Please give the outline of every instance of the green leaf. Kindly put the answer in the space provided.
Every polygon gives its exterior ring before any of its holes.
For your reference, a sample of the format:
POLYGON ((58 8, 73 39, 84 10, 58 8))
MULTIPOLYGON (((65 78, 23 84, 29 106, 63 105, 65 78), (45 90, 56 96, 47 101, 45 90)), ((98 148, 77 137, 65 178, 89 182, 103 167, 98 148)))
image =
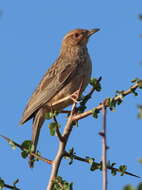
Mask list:
POLYGON ((114 98, 108 98, 107 100, 108 106, 112 112, 113 110, 114 112, 114 108, 116 107, 116 102, 114 98))
POLYGON ((53 115, 52 112, 47 112, 45 115, 45 119, 49 120, 54 117, 51 116, 53 115))
POLYGON ((101 76, 99 79, 93 78, 90 80, 90 85, 92 85, 95 89, 95 90, 99 92, 100 90, 101 92, 101 86, 100 82, 101 80, 101 76))
POLYGON ((26 151, 25 151, 21 152, 22 159, 23 157, 24 159, 27 158, 27 157, 29 153, 26 151))
POLYGON ((119 100, 118 98, 117 102, 118 100, 117 104, 119 105, 122 101, 124 97, 124 90, 118 91, 117 89, 116 94, 116 96, 119 96, 119 100))
POLYGON ((108 167, 111 171, 111 173, 114 177, 117 173, 117 172, 116 168, 113 167, 117 164, 115 163, 110 163, 110 161, 108 161, 107 164, 107 169, 108 167))
POLYGON ((123 102, 121 97, 119 100, 118 98, 116 102, 118 106, 119 105, 123 102))
POLYGON ((136 78, 130 81, 133 83, 137 82, 141 79, 138 78, 136 78))
POLYGON ((120 173, 121 171, 121 175, 122 177, 125 173, 127 169, 127 166, 125 165, 121 165, 119 168, 120 173))
POLYGON ((55 122, 51 122, 48 127, 49 127, 50 131, 50 135, 53 136, 55 135, 56 128, 59 127, 57 123, 55 122))
POLYGON ((137 188, 137 190, 142 190, 142 183, 140 183, 137 188))
POLYGON ((142 164, 142 157, 140 160, 139 158, 139 163, 142 164))
POLYGON ((137 190, 130 185, 128 185, 126 186, 125 186, 123 190, 137 190))
POLYGON ((47 112, 45 115, 45 119, 49 120, 53 118, 54 116, 58 115, 58 112, 54 111, 55 112, 47 112))
POLYGON ((131 93, 135 95, 133 96, 138 96, 138 93, 136 91, 135 93, 136 89, 131 88, 131 93))
POLYGON ((139 112, 138 114, 138 118, 141 119, 142 119, 142 112, 139 112))
POLYGON ((80 101, 80 105, 77 109, 79 113, 83 113, 87 107, 86 108, 86 104, 91 97, 91 96, 94 91, 94 90, 99 91, 101 90, 101 86, 100 81, 101 81, 101 77, 97 79, 94 78, 90 80, 90 83, 93 87, 91 92, 90 90, 90 93, 85 96, 81 96, 80 101))
POLYGON ((87 158, 87 159, 89 163, 90 164, 94 164, 92 163, 96 160, 93 158, 87 158))
POLYGON ((0 178, 0 190, 2 190, 4 186, 5 183, 4 180, 0 178))
POLYGON ((117 172, 116 169, 112 168, 111 170, 111 174, 114 176, 116 176, 117 172))
POLYGON ((72 164, 74 159, 74 155, 77 153, 74 152, 74 148, 72 147, 68 152, 70 156, 69 155, 70 162, 69 160, 69 165, 71 165, 72 164))
POLYGON ((74 148, 73 147, 67 152, 72 155, 77 154, 74 152, 74 148))
POLYGON ((113 167, 117 164, 115 163, 113 163, 112 162, 111 167, 113 167))
POLYGON ((93 162, 90 168, 91 171, 94 171, 101 168, 100 164, 99 164, 95 162, 93 162))
POLYGON ((73 183, 70 183, 62 179, 63 178, 59 176, 55 178, 53 182, 53 190, 73 190, 73 183))
POLYGON ((34 145, 33 145, 31 140, 25 140, 21 145, 23 151, 21 153, 22 158, 25 158, 23 159, 27 158, 28 154, 32 152, 34 152, 34 145))
POLYGON ((98 113, 100 112, 97 108, 93 108, 95 109, 92 109, 92 115, 94 118, 98 118, 98 113))
POLYGON ((73 183, 70 183, 69 186, 69 190, 73 190, 73 183))
POLYGON ((22 149, 26 149, 23 151, 32 152, 33 152, 34 148, 34 145, 33 145, 31 140, 25 140, 21 145, 22 149))

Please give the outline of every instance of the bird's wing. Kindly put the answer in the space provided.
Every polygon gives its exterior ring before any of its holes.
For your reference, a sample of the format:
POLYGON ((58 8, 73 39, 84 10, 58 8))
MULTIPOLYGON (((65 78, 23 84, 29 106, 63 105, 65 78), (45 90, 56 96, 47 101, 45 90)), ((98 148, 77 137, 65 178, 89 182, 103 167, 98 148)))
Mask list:
POLYGON ((20 123, 22 124, 28 120, 32 115, 38 109, 55 96, 65 85, 69 83, 71 79, 75 76, 77 71, 78 71, 79 62, 77 61, 74 63, 70 63, 70 64, 64 60, 64 63, 62 59, 62 58, 59 57, 59 58, 52 66, 47 72, 44 76, 36 89, 30 99, 24 111, 22 119, 20 123))

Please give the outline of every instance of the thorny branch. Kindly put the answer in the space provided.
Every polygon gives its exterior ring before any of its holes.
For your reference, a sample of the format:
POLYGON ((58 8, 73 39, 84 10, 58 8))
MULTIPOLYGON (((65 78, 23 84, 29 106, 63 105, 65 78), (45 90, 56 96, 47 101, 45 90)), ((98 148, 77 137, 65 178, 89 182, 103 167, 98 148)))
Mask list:
MULTIPOLYGON (((63 137, 61 133, 60 133, 58 121, 57 120, 55 114, 54 114, 53 115, 53 119, 56 124, 56 131, 55 129, 56 133, 56 134, 59 139, 59 141, 63 141, 63 137)), ((54 109, 53 108, 51 103, 51 109, 53 113, 54 113, 54 109)))
MULTIPOLYGON (((79 114, 74 114, 76 105, 76 102, 74 102, 72 106, 72 108, 71 112, 66 112, 70 114, 63 132, 63 134, 61 134, 58 127, 56 129, 56 134, 59 140, 59 148, 56 156, 54 160, 49 160, 40 156, 40 155, 30 152, 29 154, 33 155, 34 157, 47 163, 52 165, 52 169, 51 174, 47 188, 47 190, 52 190, 54 185, 54 180, 56 179, 61 161, 64 156, 66 156, 70 157, 70 156, 65 150, 67 142, 72 130, 74 122, 84 118, 88 116, 93 114, 93 110, 90 110, 79 114)), ((142 88, 142 81, 139 81, 128 89, 129 90, 123 91, 123 97, 124 97, 133 92, 134 93, 137 88, 142 88)), ((102 110, 104 111, 104 123, 105 121, 105 109, 110 106, 109 105, 107 100, 108 99, 104 100, 105 104, 104 103, 100 103, 96 108, 95 106, 95 110, 99 111, 102 110)), ((89 163, 89 160, 73 155, 74 159, 89 163)), ((122 94, 118 95, 117 95, 112 99, 116 102, 120 100, 122 100, 122 94)), ((106 165, 108 166, 104 166, 105 170, 108 169, 112 170, 112 169, 116 171, 121 172, 119 169, 106 165)), ((125 174, 137 177, 140 177, 131 173, 124 171, 125 174)), ((16 143, 13 141, 15 145, 16 146, 23 150, 23 147, 17 143, 16 143)), ((10 141, 12 141, 10 139, 6 137, 1 135, 5 140, 10 141)), ((91 97, 91 96, 95 89, 92 89, 90 92, 89 96, 91 97)), ((58 123, 56 119, 56 117, 53 117, 54 120, 57 125, 58 125, 58 123)), ((106 142, 105 144, 105 150, 106 148, 106 142)), ((104 135, 105 137, 105 133, 104 131, 104 135)), ((106 164, 106 160, 105 158, 105 162, 106 164)))
MULTIPOLYGON (((54 182, 54 179, 57 177, 59 166, 63 157, 65 153, 65 150, 68 139, 71 133, 73 127, 72 123, 75 121, 79 120, 92 114, 92 110, 76 115, 73 114, 76 106, 76 102, 75 101, 72 107, 72 111, 71 109, 70 115, 67 121, 67 123, 64 129, 62 137, 63 137, 63 141, 60 141, 59 146, 59 148, 56 156, 54 162, 53 160, 51 175, 49 181, 49 183, 47 187, 47 190, 52 190, 54 182)), ((123 97, 133 92, 140 86, 138 82, 135 85, 131 86, 128 90, 124 91, 123 92, 123 97)), ((97 107, 94 109, 102 110, 105 106, 105 110, 108 106, 108 104, 106 100, 102 102, 106 102, 103 104, 101 104, 97 107)), ((119 96, 115 96, 114 100, 116 101, 122 98, 121 95, 117 95, 119 96)), ((105 159, 105 170, 107 169, 106 166, 106 156, 105 159)), ((105 125, 106 119, 106 118, 104 118, 104 125, 105 125)), ((107 117, 106 116, 106 114, 104 110, 104 117, 107 117)), ((94 90, 92 90, 91 94, 92 96, 92 94, 94 90)), ((105 150, 106 148, 106 143, 105 145, 105 150)), ((106 176, 106 173, 105 174, 106 176)))
POLYGON ((56 130, 56 134, 60 141, 63 141, 64 140, 62 134, 60 132, 58 123, 55 115, 53 117, 54 121, 57 125, 56 130))
MULTIPOLYGON (((75 115, 74 117, 73 115, 73 121, 77 121, 86 117, 93 114, 92 108, 91 110, 89 110, 83 113, 75 115)), ((137 81, 137 83, 130 87, 128 90, 124 91, 123 92, 123 97, 124 97, 132 93, 132 91, 134 91, 141 86, 139 84, 137 81)), ((98 111, 102 110, 103 106, 103 105, 101 102, 96 108, 95 106, 96 111, 98 111)), ((116 96, 114 97, 114 101, 116 101, 116 102, 122 98, 121 95, 116 96)), ((105 107, 109 107, 108 103, 107 105, 107 100, 105 106, 105 107)))
POLYGON ((20 190, 20 189, 14 186, 6 184, 4 184, 4 188, 5 187, 9 189, 18 190, 20 190))
MULTIPOLYGON (((2 135, 0 135, 0 137, 4 138, 10 145, 11 143, 15 145, 17 147, 23 151, 27 150, 21 146, 21 145, 7 137, 2 135)), ((52 164, 53 161, 43 157, 35 153, 31 152, 28 153, 33 156, 39 160, 41 160, 49 164, 52 164)))
MULTIPOLYGON (((67 152, 65 152, 65 157, 74 158, 72 159, 80 161, 90 164, 90 162, 88 158, 83 158, 79 156, 72 154, 74 155, 71 155, 67 152)), ((117 168, 113 167, 109 165, 107 165, 107 169, 112 170, 112 169, 116 171, 117 172, 122 172, 117 168)), ((129 172, 126 171, 124 172, 127 176, 128 175, 135 177, 140 178, 140 177, 129 172)), ((101 165, 101 164, 97 162, 93 162, 97 165, 100 166, 101 169, 103 167, 99 165, 101 165)))
MULTIPOLYGON (((75 101, 72 106, 72 109, 69 117, 66 124, 62 135, 62 139, 60 141, 60 138, 59 137, 60 143, 59 141, 59 146, 58 151, 52 165, 52 168, 50 177, 49 182, 47 188, 47 190, 51 190, 53 189, 54 181, 57 176, 60 164, 65 152, 66 145, 68 141, 68 139, 71 133, 73 126, 73 120, 72 120, 75 110, 76 104, 77 102, 75 101)), ((78 91, 78 95, 77 98, 78 100, 82 86, 82 82, 78 91)))
MULTIPOLYGON (((78 156, 74 154, 69 153, 66 151, 64 151, 63 156, 66 157, 67 157, 80 161, 90 164, 89 159, 87 158, 83 158, 78 156)), ((29 153, 30 154, 39 160, 40 160, 48 164, 52 165, 53 163, 53 161, 43 157, 42 156, 35 153, 31 153, 33 152, 29 153)), ((7 137, 2 135, 0 135, 3 138, 10 144, 12 143, 13 145, 17 147, 23 151, 25 151, 25 147, 23 150, 23 147, 19 144, 7 137)), ((107 169, 114 170, 114 171, 119 172, 121 173, 120 169, 116 168, 113 165, 113 167, 109 164, 108 166, 107 164, 107 169)), ((125 170, 124 174, 140 178, 140 177, 129 172, 126 172, 125 170)), ((95 162, 93 163, 97 166, 99 166, 99 168, 102 168, 101 164, 97 162, 95 162)))
POLYGON ((19 181, 19 179, 18 179, 12 183, 14 184, 12 185, 6 184, 4 180, 1 178, 0 179, 0 190, 3 190, 1 189, 6 188, 16 190, 20 190, 16 185, 19 181))

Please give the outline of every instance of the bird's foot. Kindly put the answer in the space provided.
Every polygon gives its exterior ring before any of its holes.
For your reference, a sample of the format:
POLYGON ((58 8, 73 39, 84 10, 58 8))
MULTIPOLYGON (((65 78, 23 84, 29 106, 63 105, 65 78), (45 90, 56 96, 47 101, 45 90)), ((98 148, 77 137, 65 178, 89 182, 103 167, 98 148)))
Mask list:
POLYGON ((72 94, 70 98, 72 98, 70 99, 74 101, 72 102, 78 103, 78 99, 80 94, 80 90, 75 91, 73 94, 72 94))

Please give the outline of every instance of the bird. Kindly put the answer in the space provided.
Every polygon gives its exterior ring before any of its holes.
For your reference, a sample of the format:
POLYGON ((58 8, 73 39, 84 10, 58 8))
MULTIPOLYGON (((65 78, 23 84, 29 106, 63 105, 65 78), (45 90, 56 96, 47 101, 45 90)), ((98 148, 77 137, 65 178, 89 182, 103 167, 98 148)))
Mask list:
MULTIPOLYGON (((50 67, 41 80, 39 84, 33 93, 26 106, 21 119, 20 124, 22 125, 29 120, 33 118, 32 129, 32 142, 34 149, 34 154, 36 151, 38 142, 41 128, 45 120, 45 115, 53 110, 60 112, 66 107, 70 105, 74 102, 72 95, 80 88, 81 82, 82 84, 80 95, 84 91, 90 80, 92 71, 92 64, 91 59, 88 52, 87 45, 89 38, 94 34, 100 30, 99 28, 89 30, 85 29, 75 29, 68 32, 63 38, 61 47, 60 52, 58 57, 51 67, 50 67)), ((34 157, 30 155, 29 166, 31 169, 34 165, 34 157)))

